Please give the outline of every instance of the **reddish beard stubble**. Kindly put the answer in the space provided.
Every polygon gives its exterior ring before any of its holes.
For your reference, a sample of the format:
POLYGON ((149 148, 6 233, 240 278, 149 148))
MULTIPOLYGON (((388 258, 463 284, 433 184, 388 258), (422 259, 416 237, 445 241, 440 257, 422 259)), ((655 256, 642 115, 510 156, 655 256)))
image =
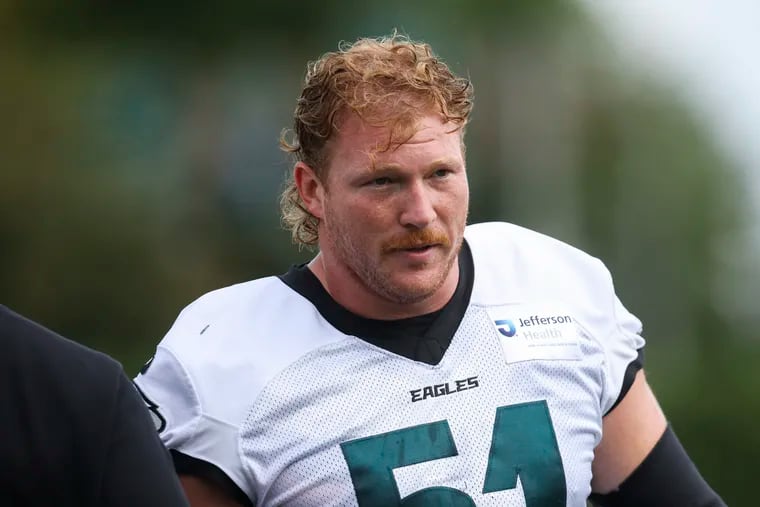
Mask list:
MULTIPOLYGON (((416 287, 392 281, 392 272, 381 268, 382 264, 377 264, 365 250, 350 240, 351 236, 340 222, 329 222, 324 225, 335 246, 335 254, 359 282, 380 297, 397 304, 413 304, 425 300, 441 287, 457 259, 461 241, 455 247, 451 253, 452 239, 443 231, 430 229, 414 230, 399 234, 382 243, 380 247, 381 256, 390 255, 401 250, 420 247, 426 245, 436 245, 444 251, 448 250, 450 257, 444 260, 437 277, 425 285, 416 287)), ((417 266, 418 270, 424 266, 417 266)))

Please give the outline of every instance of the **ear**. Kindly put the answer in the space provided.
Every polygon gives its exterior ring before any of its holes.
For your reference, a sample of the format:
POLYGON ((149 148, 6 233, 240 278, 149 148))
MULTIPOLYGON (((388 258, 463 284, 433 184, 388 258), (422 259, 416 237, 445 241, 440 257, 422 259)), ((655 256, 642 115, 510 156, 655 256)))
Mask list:
POLYGON ((294 181, 305 208, 315 217, 321 220, 324 215, 324 186, 312 168, 304 162, 297 162, 294 168, 294 181))

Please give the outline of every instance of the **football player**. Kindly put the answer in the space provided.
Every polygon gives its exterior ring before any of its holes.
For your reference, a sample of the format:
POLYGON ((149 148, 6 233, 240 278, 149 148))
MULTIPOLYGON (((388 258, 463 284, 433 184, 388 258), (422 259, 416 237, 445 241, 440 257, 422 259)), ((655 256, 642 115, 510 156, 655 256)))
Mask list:
POLYGON ((152 363, 136 380, 149 402, 193 506, 221 505, 296 506, 585 506, 590 494, 599 505, 718 506, 723 504, 699 474, 667 423, 641 369, 641 322, 618 301, 610 275, 600 261, 564 243, 506 222, 466 226, 469 197, 464 137, 473 102, 471 82, 452 73, 427 45, 395 35, 379 39, 360 39, 310 63, 295 111, 293 135, 282 139, 281 146, 295 157, 292 175, 280 201, 284 220, 298 244, 318 248, 314 259, 283 274, 243 283, 208 293, 184 309, 158 347, 152 363))

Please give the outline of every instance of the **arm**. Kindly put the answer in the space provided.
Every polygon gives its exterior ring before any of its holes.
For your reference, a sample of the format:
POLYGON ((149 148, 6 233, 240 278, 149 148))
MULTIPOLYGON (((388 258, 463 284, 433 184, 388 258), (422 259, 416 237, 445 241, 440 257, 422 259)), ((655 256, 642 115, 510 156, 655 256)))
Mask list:
POLYGON ((675 505, 698 507, 726 507, 723 502, 704 480, 669 426, 662 411, 645 379, 643 371, 639 371, 629 391, 620 403, 603 419, 603 439, 596 449, 592 469, 593 475, 591 500, 596 505, 608 507, 624 507, 644 505, 655 507, 671 507, 675 505))
POLYGON ((103 472, 101 491, 101 505, 111 507, 141 506, 146 507, 187 507, 187 502, 183 494, 169 455, 160 441, 149 415, 141 398, 124 372, 120 370, 118 380, 115 407, 111 424, 110 442, 103 472))
POLYGON ((639 370, 630 389, 623 399, 603 420, 603 438, 595 450, 595 456, 592 468, 592 491, 600 493, 608 493, 616 488, 626 479, 651 451, 666 429, 667 420, 645 378, 643 370, 639 370))
POLYGON ((254 504, 224 471, 212 463, 186 455, 176 450, 170 451, 177 472, 185 492, 193 507, 254 507, 254 504))
POLYGON ((244 507, 243 504, 239 503, 210 481, 191 475, 180 475, 180 480, 188 499, 192 507, 244 507))

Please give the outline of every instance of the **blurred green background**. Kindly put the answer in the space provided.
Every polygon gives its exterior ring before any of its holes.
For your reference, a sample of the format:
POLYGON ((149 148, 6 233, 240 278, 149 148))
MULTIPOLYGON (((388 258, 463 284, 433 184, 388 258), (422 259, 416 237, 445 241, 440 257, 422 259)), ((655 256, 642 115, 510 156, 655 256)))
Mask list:
POLYGON ((289 164, 276 145, 281 129, 289 126, 306 61, 337 47, 337 41, 386 34, 395 28, 430 43, 457 72, 469 75, 476 89, 476 107, 468 135, 468 164, 473 195, 470 221, 507 220, 553 235, 602 258, 613 272, 621 300, 645 322, 648 375, 670 419, 701 471, 731 505, 754 505, 753 480, 760 458, 759 342, 757 247, 745 239, 753 222, 746 180, 716 147, 707 130, 673 87, 627 64, 583 10, 573 2, 389 1, 377 4, 333 0, 295 3, 122 2, 5 0, 0 11, 0 302, 71 338, 111 354, 135 374, 183 306, 208 290, 284 270, 303 259, 279 224, 277 195, 289 164))

